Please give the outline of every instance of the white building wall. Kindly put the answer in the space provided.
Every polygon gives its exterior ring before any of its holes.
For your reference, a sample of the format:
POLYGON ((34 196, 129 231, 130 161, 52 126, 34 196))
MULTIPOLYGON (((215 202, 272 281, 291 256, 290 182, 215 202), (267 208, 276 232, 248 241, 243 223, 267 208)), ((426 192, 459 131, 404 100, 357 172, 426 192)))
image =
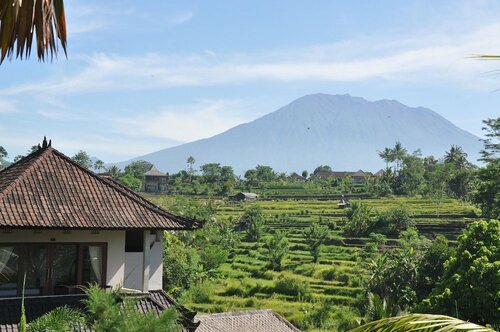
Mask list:
POLYGON ((152 249, 151 247, 150 270, 150 277, 149 290, 159 290, 163 288, 163 283, 162 285, 163 277, 163 231, 159 231, 158 242, 154 242, 152 249))
POLYGON ((125 266, 125 231, 100 231, 94 235, 90 230, 77 230, 66 233, 61 230, 44 230, 40 231, 26 230, 11 230, 7 231, 4 229, 0 231, 0 243, 36 243, 40 242, 49 243, 79 242, 98 243, 107 243, 107 274, 106 285, 114 287, 123 285, 125 266))

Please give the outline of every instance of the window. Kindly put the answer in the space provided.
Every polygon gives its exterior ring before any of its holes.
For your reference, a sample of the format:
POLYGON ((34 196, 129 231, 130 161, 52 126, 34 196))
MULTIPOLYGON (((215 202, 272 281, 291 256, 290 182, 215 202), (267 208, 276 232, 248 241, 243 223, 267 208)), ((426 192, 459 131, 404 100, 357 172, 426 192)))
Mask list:
POLYGON ((125 252, 143 252, 143 250, 144 234, 142 230, 126 230, 125 243, 125 252))

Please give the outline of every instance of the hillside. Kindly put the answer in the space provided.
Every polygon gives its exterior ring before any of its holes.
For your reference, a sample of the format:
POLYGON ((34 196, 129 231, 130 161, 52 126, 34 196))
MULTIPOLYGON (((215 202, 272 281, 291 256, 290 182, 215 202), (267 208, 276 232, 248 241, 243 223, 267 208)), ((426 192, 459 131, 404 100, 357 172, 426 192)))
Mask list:
MULTIPOLYGON (((382 100, 371 102, 359 97, 344 95, 313 94, 302 97, 274 112, 248 123, 239 125, 213 137, 165 149, 132 159, 143 159, 151 162, 164 171, 174 172, 185 168, 187 157, 191 155, 195 157, 197 165, 213 162, 234 166, 236 173, 240 174, 258 164, 269 165, 279 171, 293 171, 312 170, 320 164, 329 164, 336 170, 358 170, 376 171, 385 165, 376 152, 399 141, 411 152, 419 148, 424 155, 440 157, 453 145, 460 145, 469 155, 469 160, 475 161, 482 146, 479 138, 459 128, 432 110, 420 107, 416 108, 406 106, 394 100, 382 100)), ((117 164, 122 167, 131 161, 117 164)))

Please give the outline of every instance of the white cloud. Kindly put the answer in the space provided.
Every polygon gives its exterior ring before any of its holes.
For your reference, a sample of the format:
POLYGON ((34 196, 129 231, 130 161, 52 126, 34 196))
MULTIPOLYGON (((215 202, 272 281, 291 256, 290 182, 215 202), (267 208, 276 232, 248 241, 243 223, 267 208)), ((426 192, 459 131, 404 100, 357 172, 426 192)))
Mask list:
POLYGON ((111 120, 114 131, 124 135, 139 137, 155 137, 180 142, 186 142, 209 137, 224 131, 241 123, 246 120, 239 116, 241 109, 245 107, 240 101, 224 100, 202 100, 193 105, 168 106, 158 111, 152 112, 144 112, 139 115, 127 118, 120 117, 111 120))
POLYGON ((15 102, 13 101, 8 100, 0 99, 0 115, 5 114, 12 114, 17 112, 17 107, 15 102))
POLYGON ((255 54, 218 54, 213 52, 187 55, 146 54, 142 56, 119 56, 100 53, 87 57, 87 65, 77 73, 42 82, 36 82, 4 89, 0 94, 16 94, 26 92, 57 94, 75 94, 91 92, 156 89, 185 86, 208 86, 265 80, 276 81, 324 81, 341 82, 358 81, 377 78, 393 81, 438 82, 459 84, 468 87, 474 87, 471 81, 480 81, 483 89, 488 90, 497 83, 494 78, 483 76, 480 80, 476 79, 490 69, 496 68, 497 63, 488 63, 466 58, 473 53, 489 53, 500 48, 500 24, 490 24, 465 33, 449 34, 445 32, 410 38, 402 38, 385 42, 373 39, 354 40, 331 45, 316 45, 301 49, 274 51, 255 54))
POLYGON ((167 17, 167 23, 170 25, 179 25, 189 21, 192 20, 193 16, 193 13, 190 11, 183 13, 173 16, 167 17))

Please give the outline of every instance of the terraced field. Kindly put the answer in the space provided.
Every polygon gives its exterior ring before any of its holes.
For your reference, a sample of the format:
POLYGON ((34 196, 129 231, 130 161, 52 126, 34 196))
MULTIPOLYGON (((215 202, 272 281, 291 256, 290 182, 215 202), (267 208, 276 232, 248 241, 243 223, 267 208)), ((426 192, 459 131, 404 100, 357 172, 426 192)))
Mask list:
MULTIPOLYGON (((218 205, 217 218, 238 220, 250 204, 259 204, 265 213, 268 234, 277 229, 286 232, 290 245, 290 250, 284 261, 282 272, 275 272, 268 269, 262 244, 244 241, 242 236, 242 241, 235 250, 235 255, 220 268, 221 277, 210 284, 214 291, 209 301, 187 302, 187 306, 200 312, 211 312, 260 308, 270 308, 283 315, 300 327, 306 314, 318 300, 327 300, 335 305, 334 310, 345 306, 356 307, 362 295, 363 279, 367 277, 367 269, 368 255, 363 247, 368 239, 344 237, 341 230, 345 219, 345 210, 337 209, 337 200, 301 199, 278 200, 265 200, 254 203, 231 203, 220 200, 214 201, 218 205), (302 232, 312 222, 318 222, 328 226, 329 232, 327 240, 321 251, 318 265, 313 263, 302 232), (297 290, 283 289, 279 284, 280 277, 291 284, 287 278, 295 279, 304 289, 297 290)), ((436 204, 433 200, 419 198, 361 199, 372 208, 374 214, 404 203, 412 212, 420 232, 430 237, 439 234, 443 234, 453 241, 468 223, 477 219, 477 210, 473 207, 456 200, 449 199, 442 202, 437 217, 436 204)), ((162 206, 167 207, 173 203, 175 198, 168 196, 148 196, 162 206)), ((397 239, 389 239, 388 245, 397 245, 397 239)))

